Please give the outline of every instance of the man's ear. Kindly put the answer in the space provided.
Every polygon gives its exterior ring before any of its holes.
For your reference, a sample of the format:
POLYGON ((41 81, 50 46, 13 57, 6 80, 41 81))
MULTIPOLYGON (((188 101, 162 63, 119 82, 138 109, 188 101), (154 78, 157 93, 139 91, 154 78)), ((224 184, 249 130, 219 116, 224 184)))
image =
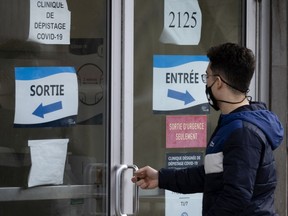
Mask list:
POLYGON ((223 82, 219 76, 217 76, 216 79, 216 83, 215 83, 218 89, 223 87, 224 82, 223 84, 223 82))

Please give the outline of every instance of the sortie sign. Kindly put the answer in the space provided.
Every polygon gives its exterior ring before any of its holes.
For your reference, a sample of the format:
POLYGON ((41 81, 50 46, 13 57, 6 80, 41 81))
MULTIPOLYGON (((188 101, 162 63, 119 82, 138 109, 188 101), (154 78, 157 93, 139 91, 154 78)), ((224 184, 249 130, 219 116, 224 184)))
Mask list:
POLYGON ((66 126, 74 124, 78 110, 78 88, 76 72, 73 67, 15 67, 15 86, 16 90, 15 103, 15 114, 14 125, 17 126, 21 125, 26 127, 33 126, 43 127, 50 123, 55 123, 52 125, 66 126))

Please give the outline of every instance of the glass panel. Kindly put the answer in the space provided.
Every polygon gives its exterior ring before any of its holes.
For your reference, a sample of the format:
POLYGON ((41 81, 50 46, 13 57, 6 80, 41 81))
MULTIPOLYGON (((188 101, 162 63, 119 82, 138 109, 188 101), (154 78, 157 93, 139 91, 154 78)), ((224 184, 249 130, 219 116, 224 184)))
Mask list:
POLYGON ((68 0, 54 1, 13 0, 0 2, 0 21, 1 25, 0 38, 0 133, 1 137, 0 150, 0 214, 6 216, 25 215, 30 216, 37 215, 107 215, 107 170, 106 119, 108 115, 106 106, 107 74, 107 57, 106 42, 107 24, 106 20, 107 4, 105 0, 95 0, 75 1, 68 0), (43 109, 37 116, 31 108, 33 104, 39 103, 43 109), (36 141, 36 147, 45 152, 35 152, 28 145, 28 141, 36 141), (59 140, 69 139, 67 149, 59 147, 59 140), (36 183, 36 187, 26 188, 33 179, 36 183), (48 180, 43 178, 51 169, 55 169, 55 173, 48 174, 48 180), (65 152, 60 155, 58 150, 53 152, 57 147, 65 152), (36 173, 36 177, 31 176, 32 167, 36 173), (46 140, 46 144, 40 145, 39 140, 46 140), (61 163, 60 156, 65 159, 61 163), (48 76, 43 76, 53 72, 48 76), (58 153, 59 157, 55 158, 58 153))
MULTIPOLYGON (((191 117, 200 115, 197 113, 189 113, 173 110, 169 112, 157 113, 153 112, 153 94, 155 97, 155 92, 153 92, 153 56, 156 55, 198 56, 205 55, 209 47, 226 42, 233 42, 242 43, 243 25, 242 21, 243 17, 243 1, 220 0, 222 1, 206 0, 198 1, 202 16, 202 24, 201 35, 199 43, 194 45, 178 45, 174 43, 169 44, 163 43, 159 40, 163 30, 164 22, 164 8, 168 1, 150 0, 135 0, 135 30, 134 34, 135 42, 135 51, 134 104, 134 162, 139 167, 149 165, 157 169, 167 166, 166 158, 168 154, 173 155, 182 154, 187 155, 200 153, 204 154, 206 148, 202 147, 189 148, 185 147, 171 148, 166 147, 167 143, 166 136, 167 135, 166 126, 167 117, 178 116, 191 117)), ((165 215, 165 192, 161 190, 140 190, 140 215, 150 215, 153 211, 153 215, 165 215)), ((182 12, 179 8, 172 8, 169 15, 171 15, 170 25, 180 25, 176 18, 185 18, 185 14, 192 19, 187 22, 193 22, 193 9, 191 12, 188 5, 182 12)), ((209 113, 204 114, 207 118, 207 141, 216 125, 218 114, 211 109, 209 113)), ((174 203, 173 207, 181 209, 181 203, 174 203)), ((161 83, 156 83, 154 87, 161 88, 161 83)), ((201 90, 205 99, 206 99, 204 90, 201 90)))

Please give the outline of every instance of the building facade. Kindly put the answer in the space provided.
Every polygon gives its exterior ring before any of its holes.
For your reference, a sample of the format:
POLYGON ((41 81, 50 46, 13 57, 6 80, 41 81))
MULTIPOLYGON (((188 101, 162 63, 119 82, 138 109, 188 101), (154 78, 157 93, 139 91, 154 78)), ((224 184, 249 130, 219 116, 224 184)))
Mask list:
POLYGON ((181 168, 203 164, 206 144, 216 125, 219 113, 209 109, 205 93, 205 85, 200 76, 205 73, 208 62, 206 52, 209 47, 226 42, 235 42, 249 47, 255 54, 257 63, 249 94, 253 99, 265 102, 271 110, 277 114, 285 129, 285 137, 280 148, 274 152, 277 166, 278 184, 275 196, 276 212, 282 216, 287 216, 288 197, 287 186, 288 179, 287 160, 288 145, 287 141, 288 79, 287 53, 288 5, 287 0, 119 0, 85 0, 81 1, 65 0, 0 0, 0 166, 0 215, 11 216, 45 215, 49 216, 144 215, 166 216, 183 215, 201 216, 202 194, 183 195, 161 190, 139 190, 130 181, 133 171, 142 166, 181 168))

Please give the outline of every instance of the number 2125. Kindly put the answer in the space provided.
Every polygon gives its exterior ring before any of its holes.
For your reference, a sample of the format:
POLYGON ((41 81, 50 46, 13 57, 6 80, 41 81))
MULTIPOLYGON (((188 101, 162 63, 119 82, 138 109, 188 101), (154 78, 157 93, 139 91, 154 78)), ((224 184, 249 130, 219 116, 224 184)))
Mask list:
POLYGON ((176 15, 175 12, 171 11, 169 14, 169 17, 171 17, 171 21, 169 27, 170 28, 190 28, 195 28, 197 25, 197 20, 195 16, 197 15, 197 12, 192 12, 191 14, 188 12, 183 12, 185 13, 179 12, 176 15), (181 25, 181 22, 182 24, 184 19, 184 24, 181 25))

